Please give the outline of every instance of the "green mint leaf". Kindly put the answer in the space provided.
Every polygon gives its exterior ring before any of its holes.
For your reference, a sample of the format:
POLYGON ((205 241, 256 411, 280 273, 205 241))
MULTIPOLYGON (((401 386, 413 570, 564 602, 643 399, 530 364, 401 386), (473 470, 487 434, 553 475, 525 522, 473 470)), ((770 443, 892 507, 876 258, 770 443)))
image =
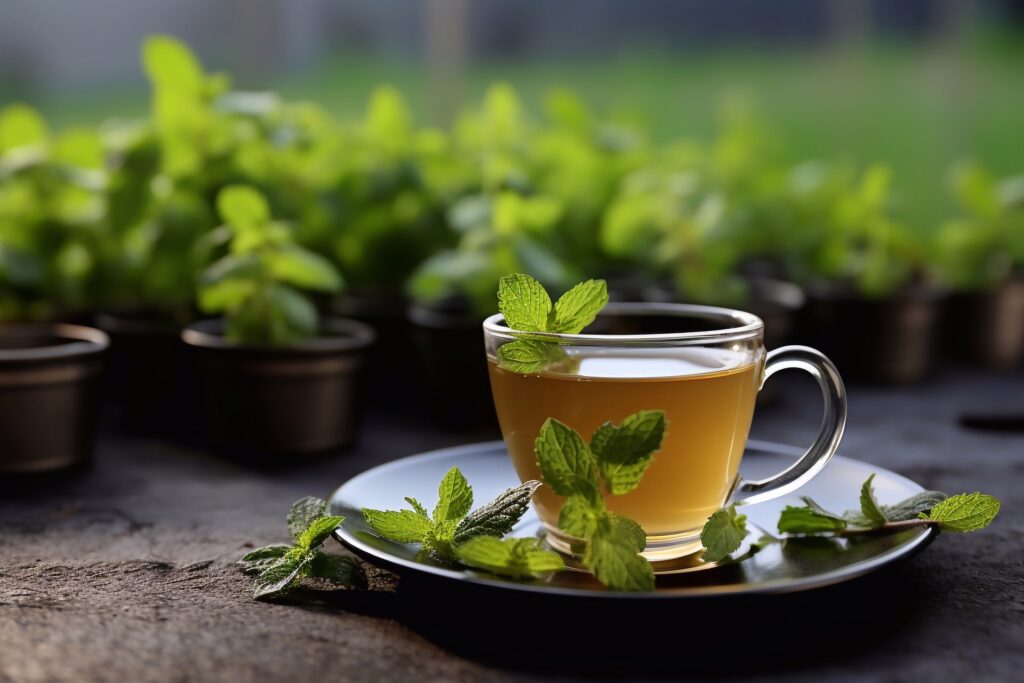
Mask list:
POLYGON ((518 339, 502 345, 497 350, 497 358, 501 367, 510 371, 529 374, 540 372, 544 370, 560 370, 566 372, 573 372, 578 366, 578 360, 571 357, 556 343, 527 339, 518 339))
POLYGON ((454 538, 455 543, 462 543, 474 537, 483 535, 499 537, 509 533, 527 510, 533 493, 543 484, 539 481, 532 480, 505 491, 491 501, 472 512, 461 521, 455 531, 454 538))
POLYGON ((404 499, 413 509, 416 513, 424 517, 429 519, 430 515, 428 513, 426 509, 417 499, 410 497, 405 497, 404 499))
POLYGON ((431 531, 433 526, 431 520, 413 510, 389 511, 383 511, 363 508, 362 513, 366 522, 377 534, 386 539, 400 543, 423 542, 431 531))
POLYGON ((554 323, 547 328, 552 332, 571 334, 577 334, 593 322, 597 315, 608 302, 608 294, 606 282, 602 280, 588 280, 575 286, 560 297, 554 307, 554 323))
POLYGON ((596 529, 599 521, 607 514, 604 508, 603 500, 598 497, 596 501, 582 495, 576 494, 568 497, 560 510, 558 525, 559 529, 579 539, 585 539, 590 537, 596 529))
POLYGON ((453 467, 445 474, 438 488, 438 501, 433 512, 433 522, 437 524, 443 522, 461 520, 469 511, 472 505, 473 497, 472 489, 465 478, 457 467, 453 467))
POLYGON ((548 316, 552 306, 549 295, 540 283, 530 276, 518 273, 502 277, 499 282, 498 295, 499 309, 503 315, 506 323, 511 329, 538 332, 547 331, 548 316))
POLYGON ((264 569, 257 578, 253 597, 258 600, 264 600, 276 598, 285 594, 298 583, 306 572, 313 558, 313 553, 297 553, 289 552, 274 563, 264 569))
POLYGON ((345 518, 341 516, 328 516, 326 517, 321 517, 313 521, 297 540, 297 545, 305 551, 313 550, 319 547, 341 523, 345 518))
POLYGON ((563 560, 558 554, 542 547, 540 539, 534 538, 515 538, 501 539, 490 536, 478 536, 456 547, 455 553, 459 561, 468 566, 511 578, 527 578, 558 571, 564 568, 563 560))
POLYGON ((353 558, 327 554, 322 552, 316 552, 309 566, 309 576, 324 579, 338 584, 362 588, 366 588, 367 582, 365 573, 361 565, 353 558))
POLYGON ((939 528, 944 531, 957 532, 971 532, 985 528, 992 522, 999 512, 1001 505, 1000 501, 992 496, 976 492, 969 494, 960 494, 952 496, 934 506, 928 514, 921 513, 920 517, 926 519, 939 522, 939 528))
POLYGON ((917 518, 923 512, 928 512, 947 498, 947 494, 937 491, 924 491, 891 506, 882 506, 888 520, 893 522, 904 521, 917 518))
POLYGON ((876 527, 884 525, 888 520, 885 513, 875 498, 874 492, 872 484, 875 474, 871 474, 862 486, 860 496, 861 513, 870 523, 870 527, 876 527))
POLYGON ((539 467, 544 481, 557 495, 568 496, 577 493, 592 497, 596 490, 598 479, 598 469, 597 462, 590 449, 577 432, 566 425, 552 418, 547 418, 535 442, 535 450, 539 467))
POLYGON ((635 540, 629 531, 614 522, 609 515, 601 520, 588 541, 583 557, 583 562, 599 581, 612 590, 627 591, 648 591, 654 589, 654 577, 652 565, 636 551, 635 540))
POLYGON ((717 562, 723 560, 738 549, 749 532, 746 526, 746 516, 738 513, 734 504, 726 508, 721 508, 711 515, 703 528, 701 535, 701 541, 704 548, 703 559, 708 562, 717 562))
POLYGON ((842 521, 845 520, 843 516, 832 512, 825 509, 814 500, 807 496, 801 496, 801 499, 809 509, 810 509, 817 515, 824 517, 842 521))
POLYGON ((270 210, 265 198, 257 191, 249 187, 241 185, 229 185, 220 191, 216 199, 218 213, 223 220, 237 228, 250 228, 259 224, 264 223, 270 219, 270 210))
POLYGON ((609 422, 604 423, 594 434, 590 446, 592 452, 596 458, 607 489, 612 495, 620 495, 636 489, 655 452, 661 447, 666 425, 665 414, 659 410, 642 410, 624 419, 618 427, 609 422))
POLYGON ((811 507, 800 507, 788 506, 781 513, 778 524, 779 533, 812 534, 837 531, 846 528, 847 520, 827 512, 822 514, 811 507))
POLYGON ((277 545, 272 545, 256 549, 244 555, 237 563, 241 565, 243 573, 250 574, 258 574, 275 562, 291 550, 291 546, 277 545))
POLYGON ((293 503, 287 515, 287 525, 292 539, 297 540, 312 522, 318 518, 324 516, 326 509, 326 504, 323 499, 311 496, 306 496, 293 503))
POLYGON ((646 534, 641 526, 636 522, 630 518, 613 513, 609 513, 613 523, 617 525, 623 533, 631 539, 636 552, 641 552, 645 549, 647 540, 646 534))
POLYGON ((443 520, 435 523, 423 542, 423 547, 442 560, 449 562, 455 561, 454 546, 455 532, 461 520, 443 520))

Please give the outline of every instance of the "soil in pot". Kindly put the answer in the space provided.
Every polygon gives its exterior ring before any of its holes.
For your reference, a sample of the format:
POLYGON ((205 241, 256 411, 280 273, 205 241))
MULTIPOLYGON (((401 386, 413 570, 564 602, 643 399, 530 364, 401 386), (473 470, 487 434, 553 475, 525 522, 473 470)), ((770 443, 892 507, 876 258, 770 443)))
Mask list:
POLYGON ((950 355, 959 360, 972 364, 995 369, 1009 369, 1019 366, 1024 358, 1024 274, 1019 273, 992 289, 967 292, 956 292, 949 297, 944 310, 944 340, 950 355))
POLYGON ((942 292, 935 288, 919 285, 907 287, 885 298, 870 298, 846 289, 829 285, 816 285, 809 290, 804 336, 833 361, 845 379, 870 383, 897 384, 913 383, 924 378, 933 366, 938 318, 942 292))
POLYGON ((327 319, 322 322, 321 336, 298 345, 278 348, 236 345, 224 338, 222 321, 203 321, 189 326, 181 335, 194 357, 201 385, 207 426, 217 444, 229 451, 243 456, 252 455, 324 452, 348 446, 355 438, 362 405, 362 397, 359 390, 368 352, 376 337, 371 327, 353 320, 327 319))
POLYGON ((97 325, 109 335, 111 344, 108 366, 107 395, 116 423, 126 431, 167 436, 192 433, 201 415, 197 401, 198 381, 187 350, 181 339, 181 325, 166 316, 142 312, 97 314, 97 325))
POLYGON ((413 304, 409 311, 424 390, 430 413, 438 425, 446 429, 500 433, 491 393, 482 328, 482 319, 460 302, 452 301, 430 306, 413 304))
POLYGON ((0 325, 0 474, 5 475, 52 471, 81 465, 90 459, 94 445, 102 387, 103 357, 109 345, 109 338, 101 330, 69 324, 0 325))

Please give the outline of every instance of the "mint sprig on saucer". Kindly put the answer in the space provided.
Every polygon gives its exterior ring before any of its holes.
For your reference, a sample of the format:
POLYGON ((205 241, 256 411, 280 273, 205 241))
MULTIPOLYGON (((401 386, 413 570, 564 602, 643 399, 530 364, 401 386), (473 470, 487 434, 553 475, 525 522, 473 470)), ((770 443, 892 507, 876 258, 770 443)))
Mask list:
MULTIPOLYGON (((565 293, 553 304, 548 293, 538 281, 526 274, 518 273, 502 277, 499 282, 498 295, 499 309, 510 329, 527 332, 577 334, 592 323, 608 301, 607 285, 604 280, 588 280, 577 285, 565 293)), ((532 373, 547 369, 573 369, 572 359, 556 344, 548 340, 521 338, 498 347, 497 356, 501 367, 515 372, 532 373)))
POLYGON ((431 514, 416 498, 404 498, 411 507, 402 511, 362 509, 365 521, 379 536, 400 543, 420 543, 422 556, 431 555, 444 562, 461 564, 511 578, 531 578, 562 569, 564 565, 560 555, 542 547, 539 539, 501 538, 510 532, 528 508, 530 499, 542 482, 532 480, 507 490, 485 505, 471 512, 473 501, 472 487, 458 468, 453 466, 444 476, 438 488, 438 500, 431 514))
MULTIPOLYGON (((936 491, 924 491, 892 505, 881 505, 873 492, 873 473, 862 485, 860 493, 860 508, 839 514, 826 510, 810 497, 801 497, 804 506, 788 506, 781 512, 777 527, 783 538, 768 536, 761 539, 760 544, 783 541, 786 536, 820 536, 844 538, 866 535, 892 533, 913 528, 930 527, 946 532, 963 533, 976 531, 988 527, 998 514, 1001 504, 996 497, 976 492, 951 495, 936 491)), ((721 562, 738 550, 748 533, 744 515, 736 513, 737 503, 714 512, 705 525, 701 537, 704 547, 703 560, 710 562, 721 562)))

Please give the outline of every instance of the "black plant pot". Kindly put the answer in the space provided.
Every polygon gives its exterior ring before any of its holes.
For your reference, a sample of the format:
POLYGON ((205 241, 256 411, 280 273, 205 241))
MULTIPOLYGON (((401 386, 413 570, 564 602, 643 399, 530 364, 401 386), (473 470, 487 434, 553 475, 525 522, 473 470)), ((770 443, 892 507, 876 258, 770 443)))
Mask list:
POLYGON ((809 290, 805 334, 809 341, 832 360, 846 379, 870 383, 905 384, 922 380, 932 368, 935 354, 935 334, 939 317, 939 307, 943 294, 941 290, 925 286, 910 286, 885 298, 871 298, 839 288, 826 285, 816 285, 809 290))
POLYGON ((50 471, 67 468, 87 462, 91 456, 94 445, 102 387, 103 357, 109 345, 108 336, 98 329, 66 324, 0 325, 0 474, 16 474, 50 471))
POLYGON ((960 360, 973 364, 995 369, 1009 369, 1018 366, 1024 359, 1024 274, 1019 274, 1005 280, 997 287, 987 290, 954 293, 946 303, 944 321, 944 337, 947 341, 951 355, 960 360))
POLYGON ((181 338, 181 326, 168 317, 142 313, 101 313, 96 316, 97 326, 110 335, 111 345, 108 366, 107 394, 119 427, 131 432, 160 435, 191 434, 201 415, 196 400, 198 381, 186 347, 181 338))
POLYGON ((194 356, 201 385, 207 424, 215 443, 231 451, 258 454, 293 454, 321 452, 345 447, 354 441, 361 404, 359 386, 368 351, 375 339, 373 329, 354 320, 328 319, 322 322, 322 336, 294 346, 278 348, 235 345, 223 337, 223 323, 218 320, 197 322, 184 330, 182 337, 194 356))
POLYGON ((481 318, 465 310, 437 308, 414 304, 409 310, 421 373, 431 413, 436 423, 446 429, 498 432, 498 424, 490 388, 481 318))

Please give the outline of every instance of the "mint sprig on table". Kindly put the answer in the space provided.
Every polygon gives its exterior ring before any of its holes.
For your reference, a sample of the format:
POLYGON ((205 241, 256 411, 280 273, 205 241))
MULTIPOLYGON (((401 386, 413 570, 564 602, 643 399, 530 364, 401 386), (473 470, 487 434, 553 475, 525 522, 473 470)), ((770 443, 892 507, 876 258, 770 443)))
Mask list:
POLYGON ((640 554, 646 546, 646 534, 635 521, 607 510, 601 488, 613 495, 623 494, 635 489, 663 440, 666 423, 664 411, 643 410, 626 418, 617 426, 608 421, 600 426, 588 445, 575 430, 552 418, 546 420, 535 443, 535 451, 544 482, 566 499, 559 516, 558 528, 582 542, 582 561, 601 583, 614 590, 633 591, 654 589, 654 576, 651 564, 640 554))
POLYGON ((257 575, 253 598, 263 600, 282 597, 299 584, 304 577, 314 577, 324 579, 340 585, 366 587, 366 579, 362 568, 353 558, 330 555, 321 551, 320 547, 344 519, 340 516, 326 516, 326 501, 313 497, 304 497, 293 504, 287 516, 287 524, 294 543, 290 545, 270 545, 253 550, 242 557, 239 563, 245 573, 257 575))
POLYGON ((501 538, 509 533, 527 510, 533 493, 541 486, 541 482, 532 480, 507 490, 485 505, 471 512, 473 501, 472 488, 456 466, 446 473, 439 486, 437 502, 431 514, 417 499, 406 497, 411 509, 386 511, 364 508, 362 512, 368 525, 381 537, 400 543, 420 543, 422 555, 432 555, 441 561, 461 564, 511 578, 527 578, 544 575, 562 569, 564 565, 560 555, 542 547, 539 539, 523 538, 501 538))
MULTIPOLYGON (((976 531, 987 527, 998 514, 1001 503, 996 497, 980 493, 950 495, 936 491, 925 491, 892 505, 881 505, 873 492, 873 473, 862 485, 860 493, 860 508, 839 514, 826 510, 810 497, 801 497, 804 506, 788 506, 781 513, 777 526, 780 533, 792 536, 826 536, 844 538, 874 534, 891 533, 912 528, 933 527, 943 531, 961 533, 976 531)), ((703 559, 710 562, 723 561, 738 549, 749 532, 746 527, 745 516, 737 513, 735 504, 715 512, 705 525, 701 537, 704 548, 703 559)), ((777 542, 785 539, 767 536, 764 542, 777 542)))
MULTIPOLYGON (((591 324, 609 300, 605 280, 588 280, 575 286, 564 294, 553 304, 547 292, 539 282, 528 275, 518 273, 502 277, 499 282, 498 295, 499 308, 509 328, 520 331, 545 333, 576 334, 591 324)), ((498 348, 497 355, 501 367, 517 372, 528 373, 560 367, 571 370, 573 361, 557 344, 547 340, 522 338, 505 344, 498 348)))

